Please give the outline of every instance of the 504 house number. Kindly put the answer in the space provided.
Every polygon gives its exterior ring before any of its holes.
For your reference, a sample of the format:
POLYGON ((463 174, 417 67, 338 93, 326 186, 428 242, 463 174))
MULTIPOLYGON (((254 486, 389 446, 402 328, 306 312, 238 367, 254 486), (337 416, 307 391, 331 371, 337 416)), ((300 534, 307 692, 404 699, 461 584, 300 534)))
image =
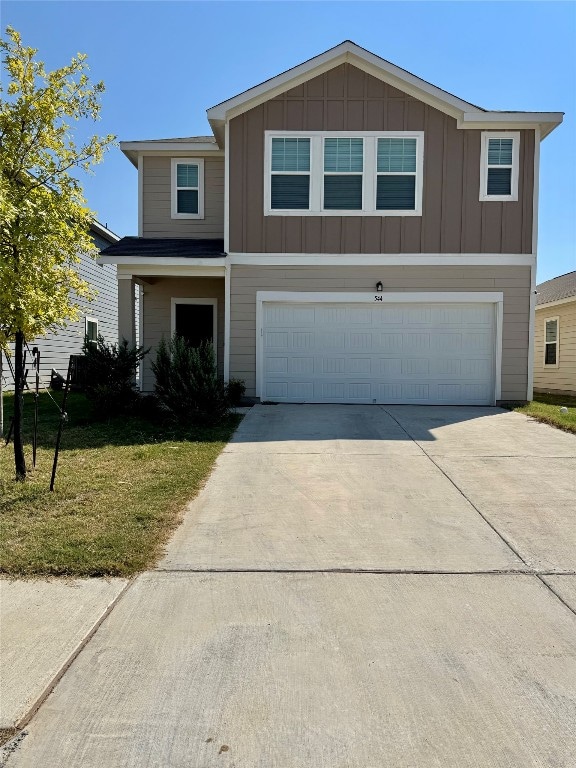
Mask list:
POLYGON ((379 294, 375 294, 374 297, 374 301, 378 302, 382 302, 383 300, 383 296, 379 294))

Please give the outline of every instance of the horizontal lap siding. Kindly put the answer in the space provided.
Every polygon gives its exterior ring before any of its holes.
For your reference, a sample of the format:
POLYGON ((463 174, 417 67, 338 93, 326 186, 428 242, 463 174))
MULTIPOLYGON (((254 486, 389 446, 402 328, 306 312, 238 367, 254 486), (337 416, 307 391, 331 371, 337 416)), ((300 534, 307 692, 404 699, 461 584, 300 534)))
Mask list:
POLYGON ((504 295, 503 354, 502 369, 502 400, 521 400, 526 398, 529 318, 530 268, 473 266, 465 267, 431 266, 381 267, 377 266, 285 267, 258 267, 233 265, 231 272, 231 302, 230 375, 245 380, 249 397, 255 395, 256 354, 255 349, 256 319, 256 292, 262 290, 336 292, 346 291, 373 292, 377 282, 382 280, 385 292, 476 291, 502 291, 504 295))
POLYGON ((224 229, 224 157, 204 157, 204 219, 171 219, 171 160, 170 156, 160 157, 144 157, 143 176, 143 237, 177 237, 222 238, 224 229))
POLYGON ((534 131, 521 131, 519 190, 519 202, 479 202, 481 131, 457 129, 455 119, 403 93, 346 63, 233 119, 230 123, 230 251, 246 253, 270 252, 275 253, 530 253, 532 249, 532 207, 534 131), (264 130, 425 131, 423 217, 283 217, 263 215, 264 130))
POLYGON ((576 296, 573 302, 553 307, 536 310, 535 341, 534 370, 534 387, 538 390, 551 390, 562 391, 576 394, 576 296), (544 353, 545 319, 559 317, 559 368, 543 367, 544 353))
MULTIPOLYGON (((40 365, 41 382, 43 386, 49 386, 52 368, 66 377, 70 354, 81 354, 85 333, 85 316, 96 318, 99 324, 99 332, 107 343, 116 343, 118 335, 117 310, 117 282, 115 265, 100 265, 85 255, 81 255, 78 271, 81 278, 89 283, 96 295, 93 301, 79 300, 80 310, 80 319, 67 325, 56 333, 50 333, 43 337, 27 342, 30 350, 36 345, 40 349, 40 365)), ((13 389, 13 380, 6 363, 4 363, 4 372, 7 390, 13 389)), ((34 379, 31 367, 31 356, 28 356, 27 365, 29 370, 28 383, 32 384, 34 379)))
POLYGON ((216 298, 218 302, 217 331, 217 351, 219 374, 223 374, 224 322, 224 278, 157 278, 153 285, 144 284, 143 303, 143 345, 152 349, 144 361, 143 390, 151 392, 154 388, 154 378, 151 367, 158 344, 162 338, 171 338, 171 298, 216 298))

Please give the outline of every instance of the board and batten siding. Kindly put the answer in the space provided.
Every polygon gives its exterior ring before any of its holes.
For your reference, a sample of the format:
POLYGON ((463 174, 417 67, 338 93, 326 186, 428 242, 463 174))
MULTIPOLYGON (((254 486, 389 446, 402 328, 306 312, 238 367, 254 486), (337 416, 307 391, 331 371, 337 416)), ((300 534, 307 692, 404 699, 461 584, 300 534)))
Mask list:
POLYGON ((145 283, 142 298, 142 318, 143 336, 142 343, 145 348, 150 348, 150 352, 144 360, 142 389, 147 392, 154 391, 154 377, 151 366, 158 344, 162 338, 169 339, 171 335, 171 298, 217 298, 217 357, 219 374, 223 376, 224 334, 224 278, 156 278, 153 284, 145 283))
MULTIPOLYGON (((81 354, 85 336, 85 318, 90 317, 98 320, 98 330, 107 343, 116 343, 118 339, 117 281, 115 265, 100 265, 83 253, 77 269, 81 278, 89 283, 96 296, 92 303, 80 299, 81 315, 80 320, 70 323, 56 333, 50 333, 27 343, 31 351, 34 346, 40 347, 40 370, 42 386, 49 386, 52 368, 66 378, 70 354, 81 354)), ((7 364, 3 363, 6 389, 13 390, 14 384, 7 364)), ((27 360, 28 376, 28 383, 31 387, 35 382, 31 366, 32 361, 29 355, 27 360)), ((110 243, 95 238, 98 247, 104 247, 110 243)))
POLYGON ((386 84, 349 64, 343 64, 232 119, 229 132, 230 172, 230 252, 246 253, 532 253, 532 200, 535 132, 528 130, 520 131, 519 201, 515 202, 479 202, 481 130, 457 130, 455 119, 386 84), (264 216, 263 184, 264 172, 264 138, 266 130, 317 131, 424 131, 424 168, 423 213, 422 217, 376 216, 367 217, 355 216, 264 216))
POLYGON ((576 395, 576 296, 573 301, 550 307, 536 308, 535 325, 534 382, 534 388, 538 391, 561 392, 576 395), (546 319, 559 318, 559 328, 558 367, 544 366, 544 349, 545 325, 546 319))
POLYGON ((231 273, 230 377, 243 379, 246 383, 248 396, 255 396, 256 374, 256 291, 374 292, 377 281, 383 281, 385 292, 501 291, 504 295, 503 317, 502 400, 525 400, 527 393, 529 314, 530 296, 530 267, 460 266, 377 266, 285 267, 232 265, 231 273))
POLYGON ((142 237, 223 238, 224 228, 224 157, 204 157, 204 219, 171 219, 171 156, 144 156, 143 161, 143 200, 142 205, 143 227, 142 237))

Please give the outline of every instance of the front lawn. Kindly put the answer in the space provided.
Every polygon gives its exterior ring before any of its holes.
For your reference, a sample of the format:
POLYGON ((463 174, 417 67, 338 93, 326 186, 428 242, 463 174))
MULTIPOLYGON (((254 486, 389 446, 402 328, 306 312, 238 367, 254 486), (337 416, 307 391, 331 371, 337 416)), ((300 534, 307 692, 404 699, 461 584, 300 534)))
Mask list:
POLYGON ((538 420, 555 426, 569 432, 576 433, 576 397, 561 395, 540 393, 536 393, 533 401, 524 406, 513 409, 532 417, 538 420), (562 406, 567 407, 569 412, 563 413, 559 410, 562 406))
MULTIPOLYGON (((69 421, 64 428, 55 492, 48 491, 59 412, 47 394, 43 392, 40 401, 38 465, 23 484, 14 482, 13 446, 0 443, 0 572, 13 576, 63 575, 68 576, 128 576, 152 566, 158 559, 171 532, 180 520, 185 504, 197 494, 219 454, 240 421, 240 417, 234 415, 217 427, 189 429, 161 426, 140 418, 117 418, 105 423, 90 420, 90 408, 82 394, 71 394, 67 406, 69 421)), ((25 432, 27 465, 31 466, 32 395, 25 395, 25 432)), ((7 396, 5 400, 5 429, 9 423, 14 398, 7 396)), ((58 401, 62 396, 52 393, 58 401)))

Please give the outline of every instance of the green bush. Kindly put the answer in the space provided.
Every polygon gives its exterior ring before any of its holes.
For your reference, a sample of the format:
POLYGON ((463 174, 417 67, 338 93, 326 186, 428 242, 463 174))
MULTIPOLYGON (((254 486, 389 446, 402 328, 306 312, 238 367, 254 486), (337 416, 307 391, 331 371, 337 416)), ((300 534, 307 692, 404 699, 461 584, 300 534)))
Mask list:
POLYGON ((161 407, 175 419, 181 422, 200 424, 212 424, 225 417, 230 410, 225 385, 218 375, 214 348, 211 342, 204 342, 197 348, 191 346, 181 337, 176 335, 168 341, 162 339, 157 350, 156 360, 152 364, 152 369, 156 379, 155 392, 161 407))
POLYGON ((226 386, 227 395, 230 405, 234 406, 238 406, 241 402, 246 390, 245 382, 242 379, 230 378, 226 386))
POLYGON ((112 416, 131 412, 135 406, 139 396, 136 386, 136 368, 148 352, 142 347, 130 346, 125 339, 119 344, 107 344, 101 334, 95 342, 84 340, 83 351, 85 357, 83 368, 84 390, 97 415, 112 416))

